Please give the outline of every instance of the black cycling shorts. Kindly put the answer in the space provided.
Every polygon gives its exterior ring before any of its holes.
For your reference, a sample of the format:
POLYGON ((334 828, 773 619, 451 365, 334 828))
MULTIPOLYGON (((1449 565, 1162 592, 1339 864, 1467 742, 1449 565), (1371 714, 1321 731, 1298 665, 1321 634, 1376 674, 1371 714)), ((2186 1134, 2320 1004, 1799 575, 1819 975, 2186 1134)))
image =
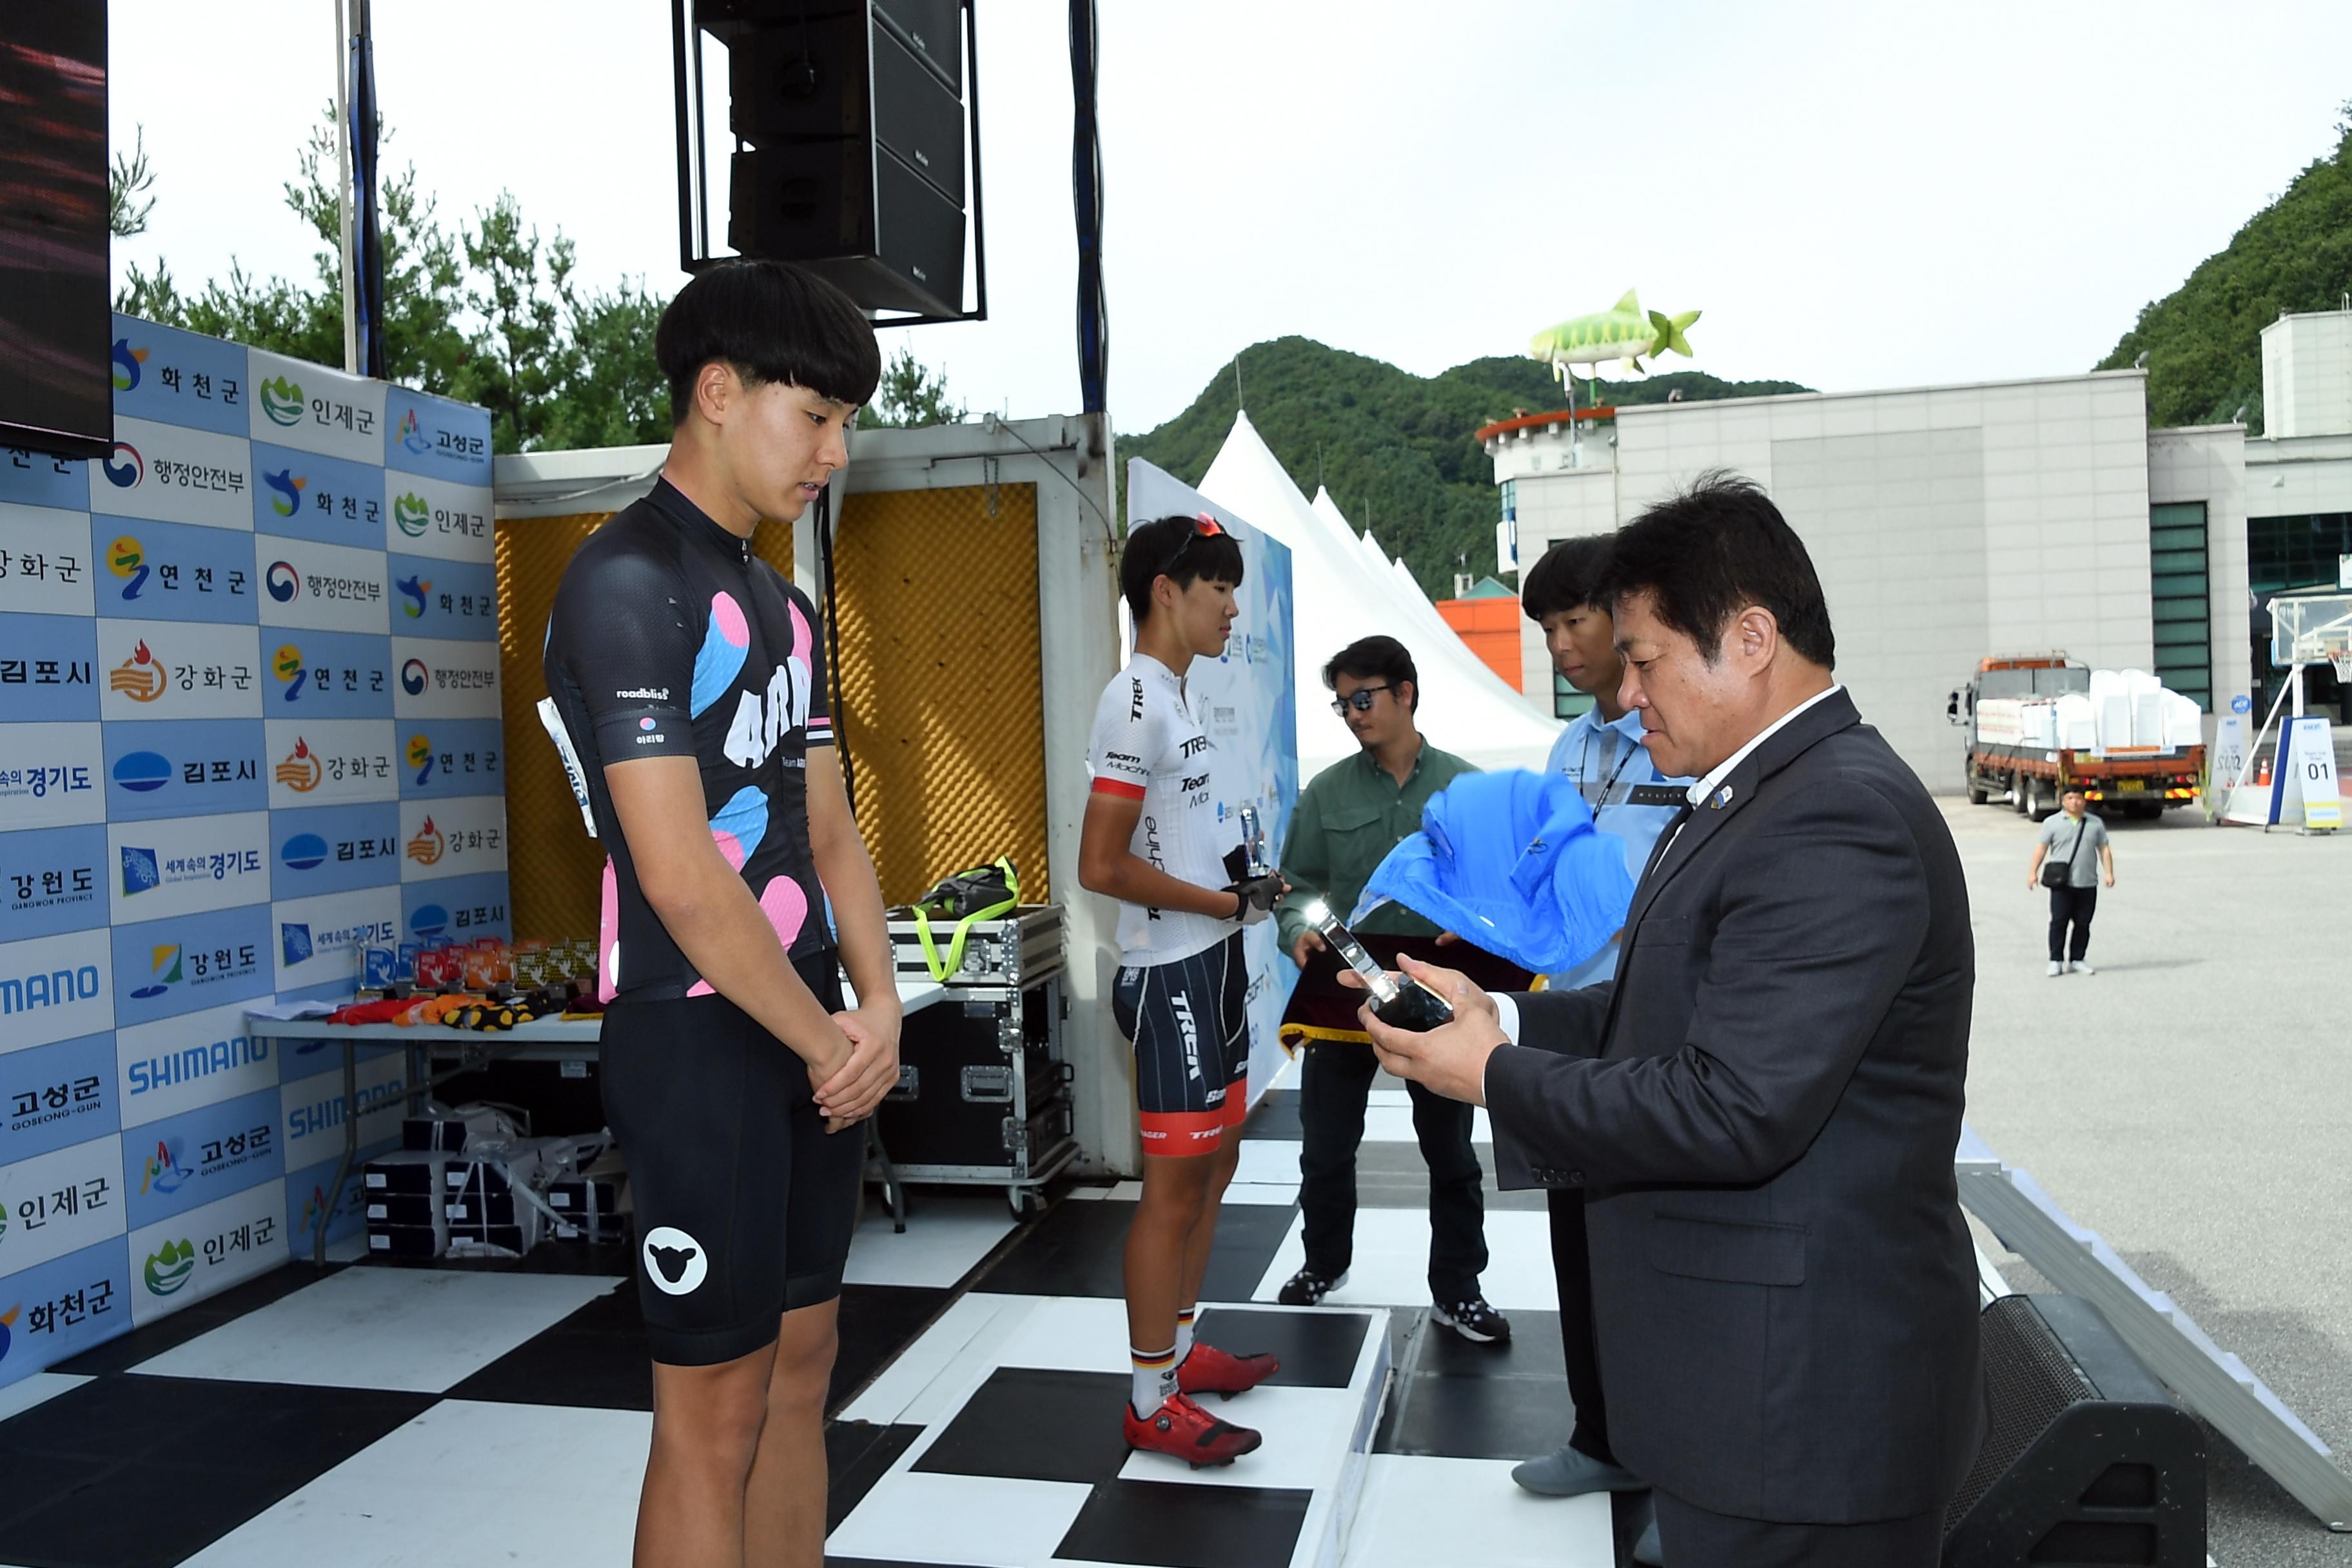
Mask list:
MULTIPOLYGON (((803 1060, 728 999, 715 994, 634 1002, 625 994, 609 1005, 602 1030, 603 1098, 608 1121, 626 1158, 637 1239, 639 1290, 654 1361, 675 1365, 713 1365, 755 1352, 776 1340, 782 1313, 837 1299, 854 1226, 864 1149, 863 1124, 828 1134, 803 1060)), ((793 960, 795 967, 828 1012, 844 1006, 836 955, 828 949, 793 960)))
POLYGON ((1134 1043, 1142 1153, 1153 1157, 1213 1153, 1246 1117, 1249 1044, 1246 1007, 1247 969, 1239 931, 1205 952, 1166 963, 1120 969, 1112 998, 1115 1023, 1134 1043))

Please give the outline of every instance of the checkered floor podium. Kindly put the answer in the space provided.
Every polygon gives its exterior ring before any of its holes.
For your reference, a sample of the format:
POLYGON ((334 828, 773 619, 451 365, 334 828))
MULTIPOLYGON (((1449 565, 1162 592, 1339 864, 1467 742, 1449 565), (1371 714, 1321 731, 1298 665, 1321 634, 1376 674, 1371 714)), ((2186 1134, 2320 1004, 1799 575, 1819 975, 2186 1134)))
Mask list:
MULTIPOLYGON (((853 1248, 827 1442, 833 1469, 828 1562, 848 1568, 1116 1564, 1405 1568, 1471 1561, 1491 1568, 1610 1568, 1626 1536, 1607 1499, 1539 1500, 1517 1491, 1510 1464, 1563 1442, 1573 1418, 1560 1366, 1540 1194, 1489 1194, 1487 1295, 1514 1320, 1508 1347, 1472 1347, 1427 1320, 1425 1187, 1402 1090, 1377 1090, 1362 1156, 1356 1268, 1329 1307, 1294 1311, 1273 1301, 1299 1257, 1295 1096, 1276 1089, 1255 1114, 1208 1276, 1202 1336, 1237 1351, 1273 1349, 1285 1363, 1276 1382, 1214 1409, 1266 1433, 1260 1452, 1214 1471, 1126 1451, 1116 1423, 1128 1382, 1118 1270, 1133 1188, 1083 1187, 1017 1233, 1000 1200, 918 1192, 906 1234, 873 1213, 853 1248)), ((549 1247, 519 1264, 435 1268, 352 1263, 320 1277, 299 1265, 248 1282, 0 1391, 0 1563, 9 1568, 250 1568, 253 1563, 449 1565, 513 1561, 626 1564, 651 1418, 645 1342, 625 1252, 549 1247)))

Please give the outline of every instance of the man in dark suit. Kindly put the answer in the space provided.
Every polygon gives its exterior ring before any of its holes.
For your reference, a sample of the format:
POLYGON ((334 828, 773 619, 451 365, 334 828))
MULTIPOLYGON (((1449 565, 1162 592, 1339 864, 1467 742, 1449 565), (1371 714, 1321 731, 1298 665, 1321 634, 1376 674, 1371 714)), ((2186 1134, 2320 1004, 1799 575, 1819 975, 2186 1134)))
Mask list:
POLYGON ((1974 958, 1962 870, 1941 816, 1919 782, 1832 681, 1833 639, 1822 592, 1803 546, 1759 488, 1713 474, 1622 529, 1610 568, 1626 705, 1638 710, 1658 771, 1698 779, 1637 888, 1613 981, 1572 992, 1488 996, 1452 972, 1407 962, 1408 972, 1454 1002, 1455 1022, 1425 1035, 1366 1025, 1391 1072, 1489 1109, 1503 1186, 1580 1187, 1586 1195, 1597 1350, 1617 1458, 1654 1485, 1664 1561, 1677 1568, 1928 1568, 1939 1558, 1942 1514, 1974 1458, 1982 1423, 1974 1268, 1951 1168, 1961 1117, 1974 958))

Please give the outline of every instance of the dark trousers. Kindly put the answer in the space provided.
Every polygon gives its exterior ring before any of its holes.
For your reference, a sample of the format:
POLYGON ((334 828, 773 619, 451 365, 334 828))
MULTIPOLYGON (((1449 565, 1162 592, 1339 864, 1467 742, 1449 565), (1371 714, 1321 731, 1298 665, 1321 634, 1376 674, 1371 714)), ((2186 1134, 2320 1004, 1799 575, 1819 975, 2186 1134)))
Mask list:
MULTIPOLYGON (((1307 1268, 1334 1279, 1350 1265, 1357 1202, 1355 1161, 1363 1134, 1369 1091, 1379 1068, 1370 1044, 1313 1040, 1304 1047, 1300 1099, 1302 1138, 1300 1197, 1307 1268)), ((1488 1257, 1483 1228, 1482 1170, 1473 1147, 1474 1108, 1409 1083, 1415 1132, 1430 1177, 1431 1242, 1428 1280, 1434 1300, 1448 1304, 1475 1296, 1488 1257)))
POLYGON ((1662 1555, 1668 1563, 1706 1565, 1709 1568, 1936 1568, 1941 1558, 1942 1510, 1899 1520, 1853 1524, 1781 1523, 1717 1514, 1658 1490, 1654 1495, 1662 1555))
POLYGON ((2063 960, 2080 961, 2085 957, 2089 937, 2089 930, 2095 910, 2098 889, 2095 887, 2063 887, 2049 889, 2051 915, 2048 936, 2048 956, 2053 963, 2063 960), (2071 944, 2066 938, 2070 922, 2072 926, 2071 944))
POLYGON ((1594 1335, 1584 1194, 1580 1188, 1549 1190, 1549 1234, 1558 1297, 1565 1368, 1576 1417, 1569 1445, 1589 1458, 1612 1465, 1618 1463, 1610 1444, 1594 1335))

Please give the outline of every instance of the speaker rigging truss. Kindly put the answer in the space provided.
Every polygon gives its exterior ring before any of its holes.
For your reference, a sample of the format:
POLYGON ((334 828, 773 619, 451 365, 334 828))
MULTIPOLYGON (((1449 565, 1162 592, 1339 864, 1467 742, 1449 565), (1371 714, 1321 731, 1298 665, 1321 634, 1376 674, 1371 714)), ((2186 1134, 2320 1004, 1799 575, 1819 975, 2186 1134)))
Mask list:
POLYGON ((690 273, 735 256, 788 259, 835 283, 882 326, 985 320, 987 306, 974 0, 671 0, 681 267, 690 273), (721 205, 712 203, 711 142, 722 135, 729 145, 721 205), (713 249, 714 214, 723 214, 725 248, 713 249), (724 89, 714 101, 709 89, 723 57, 724 89), (967 308, 966 258, 972 276, 967 308))

